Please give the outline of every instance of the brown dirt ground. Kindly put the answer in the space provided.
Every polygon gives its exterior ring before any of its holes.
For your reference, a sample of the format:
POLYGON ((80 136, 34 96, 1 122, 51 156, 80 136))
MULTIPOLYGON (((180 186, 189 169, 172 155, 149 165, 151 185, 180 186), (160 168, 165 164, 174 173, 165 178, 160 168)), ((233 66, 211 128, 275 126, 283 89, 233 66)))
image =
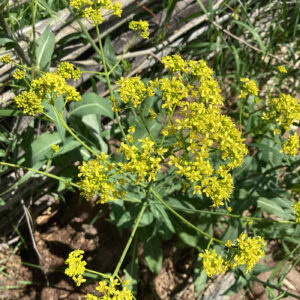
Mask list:
MULTIPOLYGON (((30 242, 30 236, 23 231, 23 234, 27 242, 27 249, 22 246, 14 255, 13 247, 0 249, 0 300, 21 299, 34 299, 51 300, 66 299, 75 300, 84 299, 85 294, 94 290, 97 283, 92 283, 79 288, 63 273, 65 267, 64 262, 70 251, 80 248, 85 251, 85 258, 88 263, 88 267, 103 273, 113 271, 129 236, 128 232, 124 232, 122 236, 114 226, 107 221, 109 212, 107 208, 93 225, 89 226, 89 223, 100 207, 92 202, 83 202, 79 204, 77 195, 72 195, 69 200, 68 206, 70 210, 64 211, 55 205, 48 209, 35 220, 34 238, 40 255, 40 264, 43 268, 35 268, 24 264, 24 262, 39 265, 38 255, 30 242)), ((155 277, 147 267, 143 255, 142 247, 139 247, 139 294, 137 299, 159 299, 163 300, 178 299, 197 300, 194 296, 194 288, 192 280, 193 269, 198 255, 195 250, 191 248, 181 250, 165 242, 163 246, 164 258, 161 272, 155 277)), ((284 288, 295 294, 300 294, 300 272, 294 268, 290 272, 284 281, 284 288)), ((241 299, 256 299, 263 300, 267 299, 264 289, 259 283, 254 283, 253 288, 253 294, 246 294, 242 291, 237 294, 226 299, 236 300, 241 299)), ((208 287, 198 299, 210 299, 206 297, 225 277, 221 276, 209 282, 208 287)), ((274 266, 278 263, 272 259, 272 252, 276 251, 276 243, 270 246, 270 253, 267 257, 268 265, 274 266)), ((259 275, 260 279, 266 281, 270 275, 270 271, 259 275)))

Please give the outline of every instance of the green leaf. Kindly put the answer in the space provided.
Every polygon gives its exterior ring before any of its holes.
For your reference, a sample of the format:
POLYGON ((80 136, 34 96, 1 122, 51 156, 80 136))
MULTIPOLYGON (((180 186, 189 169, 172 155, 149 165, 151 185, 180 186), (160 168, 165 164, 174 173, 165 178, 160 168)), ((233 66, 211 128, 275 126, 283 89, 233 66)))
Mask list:
POLYGON ((101 125, 101 119, 95 114, 91 114, 93 115, 87 115, 82 118, 82 122, 89 128, 89 131, 93 138, 95 139, 97 143, 95 146, 99 149, 105 153, 107 153, 108 149, 108 147, 106 143, 101 136, 101 130, 102 132, 101 125))
POLYGON ((16 42, 7 35, 2 33, 0 35, 0 46, 2 46, 8 43, 14 43, 16 42))
POLYGON ((262 209, 262 210, 271 214, 273 214, 284 219, 284 220, 294 218, 292 217, 294 216, 281 206, 279 205, 277 200, 281 201, 280 200, 280 198, 277 198, 269 199, 261 197, 261 198, 258 199, 257 202, 258 207, 262 209))
POLYGON ((23 114, 19 111, 15 109, 0 109, 0 116, 10 117, 19 116, 23 116, 23 114))
MULTIPOLYGON (((115 53, 115 50, 111 42, 110 36, 107 36, 105 40, 104 48, 103 49, 106 62, 109 69, 110 69, 116 64, 117 60, 115 53)), ((122 71, 119 65, 110 73, 115 77, 119 77, 122 75, 122 71)))
POLYGON ((137 246, 137 239, 134 239, 134 243, 133 244, 132 249, 130 252, 131 256, 131 260, 130 261, 126 266, 124 270, 126 280, 129 280, 129 284, 127 286, 133 293, 135 295, 137 294, 138 280, 138 265, 137 246))
POLYGON ((202 258, 201 258, 198 256, 195 269, 194 272, 194 294, 196 298, 202 290, 206 288, 207 284, 207 276, 202 266, 202 258))
MULTIPOLYGON (((52 105, 51 105, 45 101, 45 102, 41 103, 43 104, 45 108, 45 112, 52 118, 57 121, 56 122, 55 125, 60 137, 62 141, 65 141, 66 134, 66 130, 60 123, 60 121, 52 105)), ((62 112, 64 109, 64 101, 62 97, 58 97, 55 102, 55 106, 58 112, 62 112)), ((66 118, 64 113, 63 116, 64 121, 66 121, 66 118)))
POLYGON ((61 143, 61 140, 58 133, 56 131, 52 134, 48 132, 46 132, 38 137, 31 145, 29 150, 26 153, 26 160, 29 165, 33 164, 33 165, 40 161, 44 161, 47 160, 52 150, 51 149, 51 145, 53 144, 57 144, 61 143))
POLYGON ((159 239, 157 235, 151 236, 153 229, 151 227, 147 227, 145 228, 141 228, 139 232, 139 236, 143 243, 144 254, 147 264, 152 273, 158 274, 160 272, 163 258, 161 244, 159 239), (150 239, 149 236, 150 236, 152 237, 150 239))
POLYGON ((55 42, 55 36, 50 30, 50 26, 48 25, 40 37, 38 38, 37 42, 37 46, 36 50, 37 54, 37 60, 36 62, 38 67, 43 71, 47 72, 50 68, 52 55, 54 50, 55 42))
POLYGON ((270 142, 269 145, 268 145, 261 143, 262 144, 252 143, 248 145, 257 148, 261 151, 261 155, 259 152, 259 154, 262 160, 268 163, 270 163, 274 166, 279 165, 282 163, 283 157, 284 157, 282 153, 278 152, 280 151, 275 148, 275 145, 272 145, 270 142))
POLYGON ((112 119, 113 119, 114 115, 113 110, 112 112, 111 104, 108 98, 102 98, 96 94, 92 92, 91 93, 87 93, 83 94, 82 99, 82 101, 70 104, 70 117, 75 116, 82 117, 87 115, 94 114, 106 116, 112 119))

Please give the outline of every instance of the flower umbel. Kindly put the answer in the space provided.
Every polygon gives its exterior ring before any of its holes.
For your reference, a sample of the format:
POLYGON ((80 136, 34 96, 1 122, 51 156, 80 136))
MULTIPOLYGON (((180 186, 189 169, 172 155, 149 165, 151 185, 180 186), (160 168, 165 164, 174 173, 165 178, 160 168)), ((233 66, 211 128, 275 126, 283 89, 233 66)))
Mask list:
POLYGON ((296 222, 299 223, 300 223, 300 201, 298 201, 293 207, 296 217, 296 222))
POLYGON ((207 276, 212 277, 213 275, 217 275, 221 273, 225 273, 225 272, 228 268, 224 263, 224 262, 223 258, 219 255, 218 257, 214 248, 210 253, 210 251, 206 249, 204 254, 200 253, 199 256, 203 258, 203 267, 207 275, 207 276))
POLYGON ((114 163, 109 163, 107 159, 109 157, 102 152, 101 155, 101 159, 92 160, 87 163, 85 162, 80 166, 78 168, 80 172, 77 176, 81 179, 78 183, 80 187, 81 193, 87 200, 90 200, 97 192, 100 197, 99 202, 103 204, 111 200, 115 200, 124 195, 124 191, 118 190, 115 185, 115 181, 112 177, 110 171, 114 169, 115 165, 114 163))
POLYGON ((287 71, 285 67, 283 66, 278 66, 277 69, 280 73, 287 73, 287 71))
POLYGON ((246 265, 246 271, 247 273, 252 270, 252 269, 257 262, 258 262, 260 258, 264 257, 264 251, 262 248, 264 247, 265 243, 263 238, 259 236, 255 237, 250 237, 246 238, 246 234, 242 233, 237 240, 238 252, 239 253, 234 256, 235 264, 238 265, 246 265))
POLYGON ((76 282, 77 286, 78 286, 82 285, 80 284, 86 281, 82 276, 84 274, 86 262, 82 260, 84 252, 83 250, 75 250, 71 252, 70 251, 68 259, 65 262, 68 266, 65 271, 65 274, 69 276, 76 282))
POLYGON ((33 116, 43 112, 43 110, 44 106, 40 103, 42 103, 42 99, 32 90, 28 90, 30 91, 24 91, 22 94, 18 95, 14 98, 15 104, 18 109, 22 110, 24 114, 27 114, 33 116))
POLYGON ((296 156, 298 152, 299 146, 299 137, 297 133, 295 131, 294 134, 288 137, 284 144, 283 144, 281 152, 283 152, 287 154, 292 156, 296 156))
POLYGON ((17 80, 20 80, 25 78, 25 72, 19 69, 15 72, 14 72, 12 76, 17 80))
POLYGON ((95 1, 87 0, 72 0, 70 3, 71 6, 77 10, 78 10, 79 14, 86 18, 95 25, 99 25, 100 24, 104 21, 103 14, 104 12, 108 12, 119 17, 121 17, 122 9, 121 3, 117 1, 113 4, 111 0, 93 0, 95 1))
POLYGON ((5 55, 1 57, 0 60, 2 62, 5 64, 11 63, 9 62, 13 59, 8 55, 5 55))
POLYGON ((141 37, 145 39, 148 39, 149 37, 149 31, 148 33, 149 23, 146 21, 140 20, 138 21, 131 21, 129 24, 129 29, 139 32, 141 37))
POLYGON ((74 81, 78 80, 80 77, 82 73, 79 68, 77 68, 75 69, 73 64, 66 62, 61 62, 58 67, 57 72, 60 75, 64 78, 67 79, 71 79, 72 77, 74 81))
POLYGON ((242 98, 246 98, 246 96, 250 94, 251 95, 257 96, 259 91, 256 84, 254 80, 250 80, 249 78, 241 78, 241 82, 245 83, 242 85, 243 88, 239 97, 242 98))

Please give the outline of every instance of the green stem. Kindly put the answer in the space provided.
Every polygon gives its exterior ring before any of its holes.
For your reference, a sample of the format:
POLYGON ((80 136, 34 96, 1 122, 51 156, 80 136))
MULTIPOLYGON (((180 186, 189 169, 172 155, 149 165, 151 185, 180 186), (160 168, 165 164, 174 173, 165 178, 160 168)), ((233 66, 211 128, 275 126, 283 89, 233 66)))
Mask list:
MULTIPOLYGON (((175 105, 170 115, 168 112, 169 119, 168 117, 167 125, 168 124, 172 122, 172 118, 176 108, 176 105, 175 105)), ((160 147, 162 147, 163 144, 166 136, 164 135, 161 141, 160 147)))
POLYGON ((16 164, 8 163, 4 162, 0 162, 0 165, 7 166, 15 168, 25 169, 25 170, 33 172, 39 174, 55 179, 59 181, 61 181, 74 187, 79 188, 79 185, 78 185, 74 183, 70 182, 64 178, 57 176, 47 172, 42 171, 27 167, 18 165, 16 164))
POLYGON ((147 125, 144 117, 140 109, 138 109, 138 113, 146 130, 148 134, 151 139, 155 144, 157 147, 157 144, 149 129, 147 125))
MULTIPOLYGON (((114 278, 115 278, 123 262, 128 251, 134 236, 143 215, 147 206, 147 201, 146 201, 149 196, 149 193, 146 194, 145 199, 142 207, 136 220, 135 219, 135 224, 131 234, 120 259, 114 272, 112 276, 114 278)), ((151 188, 149 184, 148 191, 151 188)))
POLYGON ((128 44, 124 51, 123 52, 121 56, 117 61, 115 65, 112 67, 108 73, 109 76, 113 71, 120 63, 124 56, 126 54, 132 43, 136 37, 137 35, 135 34, 131 39, 128 44))
POLYGON ((92 270, 85 268, 85 272, 86 270, 87 272, 95 274, 105 278, 110 278, 110 276, 103 273, 102 273, 92 270))
MULTIPOLYGON (((35 27, 36 18, 37 4, 37 0, 33 0, 32 5, 32 43, 33 57, 31 67, 31 79, 33 80, 35 76, 35 71, 37 60, 36 40, 35 27)), ((39 69, 39 66, 38 67, 39 69)))
MULTIPOLYGON (((98 24, 96 25, 96 29, 99 45, 103 66, 108 87, 110 94, 111 97, 113 97, 113 91, 111 85, 109 74, 107 67, 103 49, 99 28, 98 24)), ((118 112, 115 111, 116 118, 123 137, 126 141, 127 139, 127 138, 120 121, 120 118, 118 112)))
POLYGON ((61 123, 65 128, 74 138, 75 139, 80 143, 81 143, 83 147, 84 147, 89 151, 95 156, 100 156, 91 148, 77 136, 66 123, 63 118, 57 110, 57 109, 54 104, 53 106, 54 110, 59 119, 61 123))
POLYGON ((174 210, 171 206, 166 203, 156 191, 151 188, 151 191, 154 196, 170 211, 178 218, 184 223, 198 232, 209 239, 219 243, 223 245, 226 243, 212 236, 211 236, 205 232, 198 228, 194 225, 188 221, 174 210))
POLYGON ((241 105, 239 117, 239 121, 240 125, 239 128, 240 126, 240 130, 242 133, 242 118, 243 110, 246 99, 243 99, 241 105))

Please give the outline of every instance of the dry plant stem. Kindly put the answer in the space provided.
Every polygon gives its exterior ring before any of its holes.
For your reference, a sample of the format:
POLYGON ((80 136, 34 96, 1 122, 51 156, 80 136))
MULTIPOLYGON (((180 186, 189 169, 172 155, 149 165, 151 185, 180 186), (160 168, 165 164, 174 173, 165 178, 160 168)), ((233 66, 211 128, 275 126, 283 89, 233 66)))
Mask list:
MULTIPOLYGON (((220 25, 215 22, 212 22, 212 24, 225 33, 233 38, 237 40, 241 43, 246 45, 248 47, 260 53, 264 52, 260 49, 252 45, 243 39, 239 37, 238 37, 227 30, 222 28, 220 25)), ((277 60, 285 63, 285 64, 289 65, 292 64, 288 61, 272 54, 270 53, 266 53, 265 56, 269 56, 277 60)))
MULTIPOLYGON (((102 43, 98 25, 96 25, 96 29, 99 45, 100 48, 102 61, 106 79, 107 81, 108 88, 110 93, 110 96, 113 97, 113 91, 112 89, 108 71, 104 54, 102 43)), ((115 111, 116 118, 120 129, 124 139, 127 141, 127 138, 125 133, 121 124, 119 115, 117 111, 115 111)))
POLYGON ((9 167, 22 169, 46 176, 54 179, 60 181, 64 182, 66 184, 70 185, 74 187, 79 188, 79 185, 76 184, 69 181, 64 178, 57 176, 47 172, 42 171, 27 167, 15 164, 3 162, 0 162, 0 165, 7 166, 9 167))
POLYGON ((92 149, 76 135, 66 123, 60 114, 57 110, 57 109, 54 104, 53 106, 54 110, 59 119, 61 123, 66 129, 78 142, 82 144, 83 148, 84 147, 89 151, 96 157, 99 155, 92 149))
POLYGON ((32 226, 33 223, 32 218, 29 211, 25 205, 24 201, 25 200, 21 199, 21 203, 23 208, 26 221, 30 235, 32 241, 32 245, 37 255, 39 264, 41 267, 41 271, 42 269, 46 282, 47 286, 49 286, 49 282, 48 277, 42 266, 42 258, 39 252, 34 238, 32 226))
POLYGON ((188 221, 174 210, 171 206, 166 203, 156 191, 151 188, 151 192, 162 204, 178 218, 184 223, 198 232, 210 240, 212 240, 223 245, 225 245, 225 242, 211 236, 205 232, 198 228, 194 225, 188 221))

